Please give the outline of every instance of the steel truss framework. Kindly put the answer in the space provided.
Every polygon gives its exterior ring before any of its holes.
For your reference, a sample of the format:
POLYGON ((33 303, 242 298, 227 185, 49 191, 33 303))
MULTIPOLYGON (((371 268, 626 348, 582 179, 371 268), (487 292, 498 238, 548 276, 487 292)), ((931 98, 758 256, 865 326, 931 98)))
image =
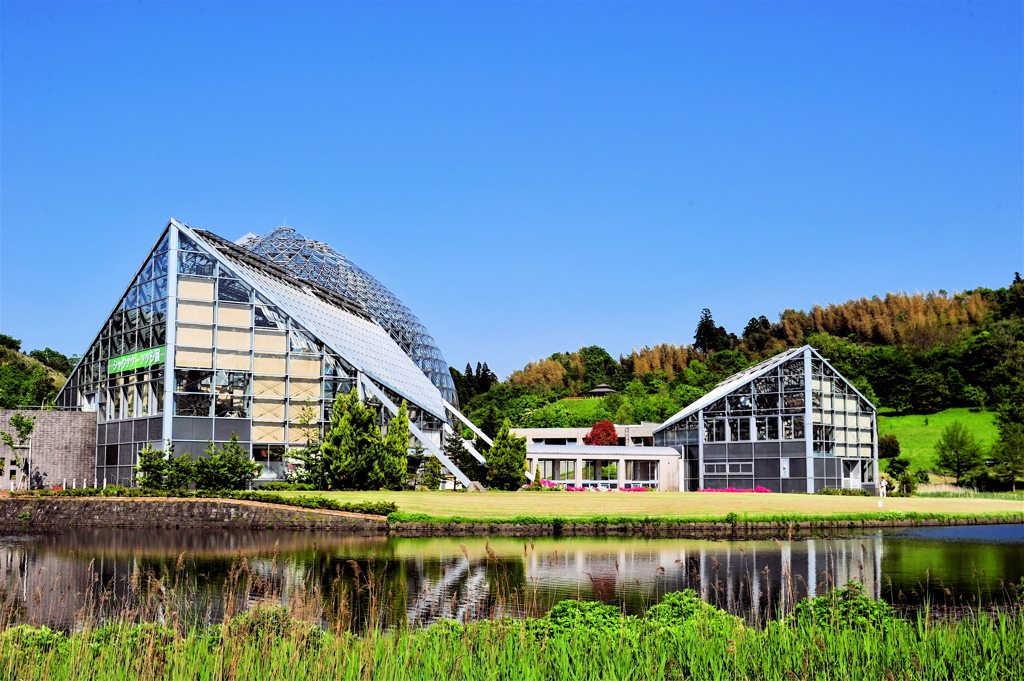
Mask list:
POLYGON ((409 403, 410 433, 466 486, 471 481, 443 454, 443 439, 456 419, 469 423, 383 328, 374 322, 364 307, 316 283, 297 279, 287 270, 231 242, 172 219, 57 397, 57 405, 97 412, 97 478, 130 485, 139 449, 148 444, 160 449, 170 441, 178 454, 200 455, 210 441, 225 441, 234 434, 264 467, 263 479, 285 476, 288 450, 302 446, 312 429, 327 427, 335 397, 356 387, 364 398, 380 405, 380 424, 386 428, 401 401, 409 403), (152 359, 131 364, 132 352, 152 359))
POLYGON ((315 282, 361 304, 377 324, 384 328, 439 390, 448 402, 457 404, 455 387, 442 353, 424 325, 398 297, 376 279, 326 243, 308 239, 290 227, 281 226, 262 236, 249 235, 238 242, 243 247, 274 262, 297 278, 315 282))

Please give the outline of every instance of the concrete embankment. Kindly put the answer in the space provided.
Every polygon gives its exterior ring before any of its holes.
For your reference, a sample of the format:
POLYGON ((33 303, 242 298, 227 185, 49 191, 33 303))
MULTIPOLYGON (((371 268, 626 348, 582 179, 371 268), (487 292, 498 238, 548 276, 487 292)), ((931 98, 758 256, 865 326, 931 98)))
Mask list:
POLYGON ((292 506, 223 499, 137 498, 52 497, 0 497, 0 527, 54 528, 74 526, 155 528, 194 528, 199 529, 233 527, 249 529, 329 530, 371 535, 387 534, 387 522, 381 517, 326 510, 299 508, 292 506))
POLYGON ((496 523, 418 522, 395 523, 390 526, 390 535, 398 537, 461 537, 484 536, 523 537, 558 536, 569 537, 617 537, 741 539, 794 538, 828 535, 848 535, 881 528, 974 525, 1021 524, 1024 518, 1017 517, 975 517, 928 519, 917 518, 874 520, 835 520, 823 518, 804 522, 687 522, 638 520, 630 522, 580 522, 562 521, 528 524, 496 523))
POLYGON ((387 522, 383 517, 246 501, 219 499, 27 497, 2 497, 0 501, 0 528, 54 529, 77 526, 104 527, 204 529, 217 528, 311 530, 346 532, 366 536, 425 537, 462 537, 485 536, 522 537, 564 536, 568 537, 623 536, 662 538, 719 538, 723 539, 804 537, 816 535, 852 534, 880 528, 964 525, 1018 524, 1024 522, 1024 515, 931 518, 890 514, 876 519, 858 520, 833 519, 825 517, 805 521, 747 522, 693 522, 641 519, 627 521, 574 522, 565 518, 543 522, 505 523, 437 521, 387 522))

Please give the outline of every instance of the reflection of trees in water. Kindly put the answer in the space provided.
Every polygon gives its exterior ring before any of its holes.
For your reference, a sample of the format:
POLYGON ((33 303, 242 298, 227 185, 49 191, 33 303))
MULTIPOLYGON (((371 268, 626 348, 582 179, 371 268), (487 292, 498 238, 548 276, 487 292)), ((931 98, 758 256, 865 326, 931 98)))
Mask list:
POLYGON ((615 550, 593 551, 584 546, 561 548, 558 544, 530 556, 527 562, 529 579, 545 590, 540 595, 542 611, 563 598, 582 598, 619 606, 627 614, 640 614, 669 592, 690 589, 697 591, 705 600, 726 611, 760 621, 788 612, 797 600, 811 594, 824 592, 853 578, 867 586, 870 593, 878 595, 880 544, 867 540, 838 540, 795 542, 716 542, 680 540, 640 544, 615 550))
MULTIPOLYGON (((955 588, 941 579, 942 557, 951 554, 926 547, 916 555, 911 541, 874 537, 796 541, 724 541, 611 539, 463 540, 411 540, 356 537, 326 533, 145 532, 102 529, 0 543, 0 618, 66 628, 83 619, 128 618, 196 624, 216 623, 259 604, 282 604, 304 619, 355 632, 369 627, 422 626, 445 617, 464 621, 500 616, 538 616, 564 598, 599 600, 639 615, 668 592, 693 588, 708 602, 754 621, 764 621, 789 611, 797 600, 857 580, 875 597, 910 600, 930 587, 933 598, 955 588)), ((983 571, 1006 570, 1006 583, 1019 578, 1021 546, 977 546, 957 549, 956 574, 980 603, 1000 594, 971 588, 971 564, 979 581, 983 571)))

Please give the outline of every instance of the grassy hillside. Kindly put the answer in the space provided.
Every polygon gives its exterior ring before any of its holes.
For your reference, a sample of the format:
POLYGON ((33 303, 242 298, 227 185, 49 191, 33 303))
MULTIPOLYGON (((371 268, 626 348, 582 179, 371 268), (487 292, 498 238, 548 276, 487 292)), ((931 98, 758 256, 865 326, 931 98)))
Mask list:
POLYGON ((573 416, 577 416, 595 422, 607 417, 606 415, 602 416, 604 407, 602 398, 591 398, 589 399, 566 399, 558 400, 555 404, 559 408, 573 416))
POLYGON ((35 358, 9 347, 0 347, 0 408, 13 409, 20 405, 39 405, 51 402, 66 379, 65 375, 35 358))
POLYGON ((998 435, 994 420, 995 412, 985 411, 976 412, 966 408, 953 408, 928 415, 891 416, 880 412, 878 422, 879 436, 894 435, 899 439, 901 446, 901 457, 909 459, 913 470, 930 467, 934 456, 934 448, 943 430, 957 420, 969 430, 985 449, 997 439, 998 435))

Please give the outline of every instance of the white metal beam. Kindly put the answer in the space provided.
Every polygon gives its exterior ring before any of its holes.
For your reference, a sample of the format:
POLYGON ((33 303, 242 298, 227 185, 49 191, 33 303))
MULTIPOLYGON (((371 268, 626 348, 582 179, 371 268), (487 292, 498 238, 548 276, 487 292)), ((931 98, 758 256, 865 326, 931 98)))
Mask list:
MULTIPOLYGON (((418 426, 410 421, 409 428, 411 433, 425 448, 448 468, 463 485, 468 488, 471 482, 469 478, 426 436, 418 426)), ((398 407, 372 382, 359 373, 360 383, 367 392, 377 398, 393 415, 397 415, 398 407)))
POLYGON ((451 404, 445 400, 443 400, 445 407, 461 422, 468 427, 485 442, 490 446, 493 446, 493 440, 489 437, 457 409, 451 404))
MULTIPOLYGON (((470 441, 464 441, 465 445, 469 451, 479 463, 486 464, 486 460, 470 441)), ((455 432, 451 425, 446 422, 443 427, 445 436, 453 435, 455 432)))
MULTIPOLYGON (((447 401, 443 402, 448 411, 469 428, 489 445, 493 447, 493 441, 466 417, 447 401)), ((486 463, 485 459, 476 449, 472 443, 467 443, 467 447, 474 457, 482 463, 486 463)), ((527 478, 532 482, 535 477, 534 471, 528 470, 525 473, 527 478)), ((446 433, 452 430, 450 425, 446 424, 446 433)))

